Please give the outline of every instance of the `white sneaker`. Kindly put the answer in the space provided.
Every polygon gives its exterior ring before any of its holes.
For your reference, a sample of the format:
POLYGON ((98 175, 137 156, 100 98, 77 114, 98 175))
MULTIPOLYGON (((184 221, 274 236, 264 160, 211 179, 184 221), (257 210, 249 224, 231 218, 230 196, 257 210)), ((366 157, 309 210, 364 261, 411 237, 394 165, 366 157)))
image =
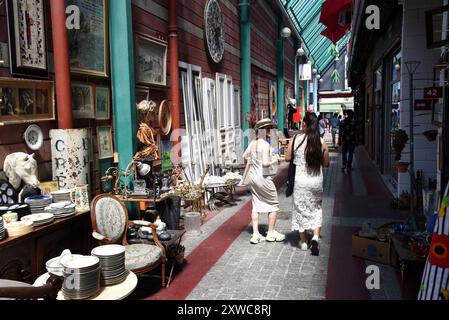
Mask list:
POLYGON ((300 243, 300 249, 303 251, 307 251, 308 249, 308 247, 307 242, 303 242, 305 243, 300 243))
POLYGON ((276 231, 271 231, 273 232, 268 232, 266 237, 266 241, 271 242, 283 242, 285 239, 285 235, 281 234, 280 233, 276 231))
POLYGON ((260 234, 253 234, 252 238, 250 239, 250 243, 253 244, 257 244, 265 241, 267 239, 260 234))

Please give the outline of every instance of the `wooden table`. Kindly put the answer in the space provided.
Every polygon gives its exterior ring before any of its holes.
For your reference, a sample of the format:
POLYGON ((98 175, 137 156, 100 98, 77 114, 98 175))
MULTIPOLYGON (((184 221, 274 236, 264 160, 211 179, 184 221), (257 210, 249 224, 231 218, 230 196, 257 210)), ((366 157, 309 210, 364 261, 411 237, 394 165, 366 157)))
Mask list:
POLYGON ((32 232, 18 237, 8 237, 0 242, 0 279, 14 280, 28 283, 32 283, 38 276, 46 271, 45 266, 45 262, 52 258, 59 256, 64 249, 69 249, 74 253, 89 254, 92 246, 91 237, 92 230, 90 219, 90 211, 86 211, 77 213, 73 216, 62 219, 56 219, 53 223, 43 226, 34 228, 32 232))
MULTIPOLYGON (((128 276, 125 281, 119 284, 112 286, 106 286, 101 288, 99 293, 85 300, 122 300, 129 296, 136 288, 138 283, 138 278, 134 273, 130 271, 128 276)), ((36 280, 33 286, 38 287, 45 285, 46 282, 50 275, 49 273, 45 273, 36 280)), ((65 298, 61 290, 57 295, 57 300, 71 300, 65 298)))

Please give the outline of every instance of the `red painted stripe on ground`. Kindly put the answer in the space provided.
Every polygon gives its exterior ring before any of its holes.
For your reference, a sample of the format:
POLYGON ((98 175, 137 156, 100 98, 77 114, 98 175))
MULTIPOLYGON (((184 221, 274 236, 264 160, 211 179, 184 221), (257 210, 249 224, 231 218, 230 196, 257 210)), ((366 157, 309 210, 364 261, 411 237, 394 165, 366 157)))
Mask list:
POLYGON ((204 241, 188 256, 187 260, 188 264, 183 269, 176 277, 168 289, 165 289, 148 298, 148 300, 184 300, 213 266, 232 244, 237 237, 246 229, 251 219, 250 215, 252 207, 252 203, 248 202, 232 217, 221 226, 208 238, 204 241))
POLYGON ((359 228, 333 226, 332 230, 332 240, 329 259, 326 292, 326 299, 335 300, 370 300, 370 295, 365 285, 366 276, 365 275, 365 260, 352 257, 352 235, 357 232, 359 228))
MULTIPOLYGON (((247 203, 196 248, 192 252, 187 258, 187 263, 171 284, 169 288, 164 289, 149 297, 145 300, 185 300, 192 291, 207 273, 215 264, 232 244, 235 240, 247 227, 251 220, 252 203, 249 198, 247 203)), ((285 184, 288 173, 287 167, 284 165, 281 169, 278 175, 274 178, 274 182, 277 188, 285 184)))

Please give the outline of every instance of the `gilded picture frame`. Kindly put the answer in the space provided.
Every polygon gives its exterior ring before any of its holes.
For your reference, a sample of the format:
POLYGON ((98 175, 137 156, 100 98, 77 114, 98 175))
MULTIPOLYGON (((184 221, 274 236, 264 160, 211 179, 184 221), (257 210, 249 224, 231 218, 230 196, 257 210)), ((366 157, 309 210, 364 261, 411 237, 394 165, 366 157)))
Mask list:
POLYGON ((6 124, 11 124, 46 121, 55 120, 55 109, 54 82, 50 81, 17 79, 5 78, 0 78, 0 123, 6 124))
POLYGON ((45 0, 7 0, 7 15, 10 61, 10 68, 11 74, 18 75, 22 75, 48 79, 48 64, 47 41, 46 32, 47 28, 46 23, 45 4, 45 0))
POLYGON ((95 115, 94 90, 94 85, 77 82, 72 82, 72 101, 73 115, 74 119, 95 119, 95 115))
POLYGON ((65 0, 66 6, 75 5, 80 9, 81 20, 79 29, 74 28, 68 30, 70 56, 69 57, 70 68, 72 73, 76 74, 100 77, 105 78, 109 77, 110 70, 109 65, 110 52, 109 51, 109 27, 108 0, 65 0), (97 32, 91 31, 92 21, 97 22, 96 28, 97 32), (101 13, 95 12, 90 8, 100 8, 101 13))
POLYGON ((146 36, 136 32, 135 37, 135 52, 136 81, 139 85, 154 86, 167 86, 167 57, 168 47, 167 43, 158 39, 146 36))
POLYGON ((110 126, 101 126, 97 127, 97 137, 98 155, 98 159, 100 160, 113 158, 114 154, 114 151, 112 137, 112 127, 110 126))

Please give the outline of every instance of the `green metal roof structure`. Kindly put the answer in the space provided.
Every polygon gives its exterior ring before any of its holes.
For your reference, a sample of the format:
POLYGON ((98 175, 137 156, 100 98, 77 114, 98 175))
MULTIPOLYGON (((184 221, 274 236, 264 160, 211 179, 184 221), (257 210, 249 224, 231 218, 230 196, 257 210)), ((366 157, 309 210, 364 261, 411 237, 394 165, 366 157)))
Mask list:
MULTIPOLYGON (((333 42, 320 33, 327 28, 319 22, 321 14, 321 8, 324 0, 280 0, 282 4, 291 18, 302 39, 303 47, 309 58, 317 67, 320 73, 324 70, 334 61, 335 57, 328 52, 330 47, 333 46, 333 42)), ((350 38, 351 33, 350 32, 337 43, 337 45, 340 51, 346 45, 350 38)))

